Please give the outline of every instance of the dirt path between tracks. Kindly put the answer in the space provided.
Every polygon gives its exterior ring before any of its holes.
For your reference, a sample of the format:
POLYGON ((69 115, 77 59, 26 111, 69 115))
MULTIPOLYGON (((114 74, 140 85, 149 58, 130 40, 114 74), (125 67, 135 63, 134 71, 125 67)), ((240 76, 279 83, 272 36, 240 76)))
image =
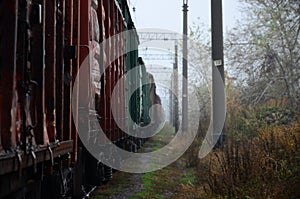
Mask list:
MULTIPOLYGON (((203 198, 199 196, 199 192, 205 192, 201 189, 195 187, 195 172, 194 168, 186 168, 184 159, 182 158, 165 168, 152 172, 140 174, 133 174, 122 172, 116 172, 113 176, 113 180, 104 185, 101 186, 96 189, 91 198, 95 199, 159 199, 170 198, 174 199, 185 198, 195 198, 195 190, 198 194, 197 198, 203 198)), ((147 152, 155 150, 162 147, 172 139, 173 134, 166 133, 161 136, 156 136, 145 143, 143 147, 139 150, 142 152, 147 152)))

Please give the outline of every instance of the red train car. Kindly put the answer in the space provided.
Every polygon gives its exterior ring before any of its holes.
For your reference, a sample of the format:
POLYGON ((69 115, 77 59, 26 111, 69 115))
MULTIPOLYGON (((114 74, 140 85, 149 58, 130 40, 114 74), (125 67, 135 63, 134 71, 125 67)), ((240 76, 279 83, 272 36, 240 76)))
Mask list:
MULTIPOLYGON (((111 169, 101 164, 88 153, 80 141, 77 134, 76 123, 89 122, 89 130, 85 136, 90 137, 94 135, 93 122, 100 123, 107 136, 115 143, 127 137, 113 120, 110 101, 113 88, 125 73, 125 57, 124 53, 125 41, 121 36, 109 43, 106 49, 100 49, 100 43, 112 36, 124 31, 124 17, 118 2, 109 0, 1 0, 0 5, 0 149, 0 198, 54 198, 70 196, 76 198, 82 195, 82 185, 97 181, 105 180, 111 178, 111 169), (76 77, 81 65, 88 56, 90 64, 86 72, 87 77, 75 81, 76 77), (105 69, 104 75, 100 75, 107 61, 116 54, 120 56, 105 69), (89 117, 94 114, 99 116, 96 121, 90 121, 89 117), (79 118, 79 111, 87 111, 83 118, 79 118), (71 92, 75 91, 75 100, 71 92), (97 178, 96 172, 101 174, 97 178), (92 53, 94 48, 99 49, 92 53), (96 106, 96 112, 92 107, 96 106)), ((118 115, 124 121, 121 125, 126 126, 125 105, 125 81, 119 91, 121 100, 118 115)))
POLYGON ((80 6, 78 1, 68 0, 64 1, 58 0, 34 0, 30 1, 20 0, 5 0, 0 3, 1 53, 0 82, 1 97, 0 104, 0 132, 1 136, 0 175, 0 197, 9 197, 13 198, 24 197, 41 197, 41 190, 45 189, 50 176, 56 176, 59 180, 59 173, 68 168, 76 161, 77 137, 71 115, 71 91, 74 86, 71 77, 76 74, 79 67, 79 60, 75 58, 79 51, 74 47, 79 45, 80 26, 79 19, 80 6))

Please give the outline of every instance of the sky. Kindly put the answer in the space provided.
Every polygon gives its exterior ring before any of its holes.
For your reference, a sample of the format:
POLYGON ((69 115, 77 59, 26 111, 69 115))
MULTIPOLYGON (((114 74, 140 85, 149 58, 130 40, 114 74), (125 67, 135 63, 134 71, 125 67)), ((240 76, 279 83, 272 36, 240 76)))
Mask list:
MULTIPOLYGON (((182 10, 183 0, 128 0, 135 25, 138 31, 144 28, 162 29, 166 29, 173 32, 182 33, 182 21, 183 15, 182 10), (135 8, 135 12, 133 12, 133 8, 135 8)), ((188 0, 188 21, 190 27, 195 23, 200 24, 198 23, 206 24, 205 30, 209 29, 211 22, 211 9, 210 4, 211 0, 188 0)), ((173 60, 164 61, 150 60, 145 60, 147 70, 153 74, 157 83, 159 82, 165 85, 165 83, 169 84, 171 71, 164 69, 168 68, 169 69, 173 67, 173 60)), ((236 20, 241 16, 239 0, 223 0, 223 23, 224 35, 226 35, 226 31, 235 26, 236 20)), ((163 94, 166 94, 164 89, 158 83, 157 91, 161 98, 164 109, 165 109, 166 117, 169 118, 169 113, 168 109, 169 105, 169 96, 163 94)), ((140 45, 140 56, 145 56, 142 54, 152 53, 143 46, 148 44, 144 43, 140 45)), ((179 72, 182 70, 180 62, 179 64, 179 72)), ((172 47, 175 44, 171 43, 172 47)))
MULTIPOLYGON (((139 29, 146 28, 157 28, 166 29, 181 33, 182 31, 182 8, 183 0, 128 0, 131 10, 133 19, 137 28, 139 29), (135 12, 133 12, 133 7, 135 7, 135 12)), ((210 26, 210 0, 188 0, 189 12, 188 11, 189 26, 199 21, 210 26)), ((236 21, 241 15, 239 10, 240 4, 237 0, 223 0, 223 19, 224 33, 229 28, 234 26, 236 21)))

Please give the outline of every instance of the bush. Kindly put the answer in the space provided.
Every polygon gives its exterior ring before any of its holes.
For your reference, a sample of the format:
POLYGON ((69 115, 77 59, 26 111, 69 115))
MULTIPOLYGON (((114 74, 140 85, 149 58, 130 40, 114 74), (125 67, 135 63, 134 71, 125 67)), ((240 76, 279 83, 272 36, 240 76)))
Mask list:
MULTIPOLYGON (((207 176, 208 191, 215 195, 225 198, 298 198, 300 195, 300 142, 300 127, 299 122, 288 126, 274 126, 264 127, 258 130, 258 136, 250 139, 243 138, 235 140, 228 141, 224 149, 212 152, 205 160, 201 160, 199 164, 202 168, 207 168, 207 176), (204 166, 204 161, 206 166, 204 166)), ((203 178, 203 170, 200 175, 199 178, 203 178)))

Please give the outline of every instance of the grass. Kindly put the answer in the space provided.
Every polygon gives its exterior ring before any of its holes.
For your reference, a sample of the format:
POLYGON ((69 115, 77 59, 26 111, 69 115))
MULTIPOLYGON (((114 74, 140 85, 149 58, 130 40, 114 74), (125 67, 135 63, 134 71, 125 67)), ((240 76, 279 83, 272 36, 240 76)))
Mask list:
POLYGON ((138 199, 148 199, 152 198, 156 199, 165 198, 179 199, 186 198, 190 199, 195 198, 207 198, 205 191, 201 185, 199 184, 195 174, 196 173, 195 168, 184 168, 185 163, 183 157, 176 162, 165 168, 154 172, 148 173, 143 174, 142 179, 143 183, 146 188, 142 191, 135 194, 133 198, 138 199))
POLYGON ((180 179, 180 183, 185 185, 190 184, 195 184, 196 182, 196 178, 194 169, 186 169, 183 175, 182 175, 180 179))
POLYGON ((179 170, 177 168, 168 166, 169 167, 153 172, 146 173, 141 176, 142 181, 145 188, 140 192, 136 193, 133 198, 140 199, 146 199, 151 198, 158 199, 165 198, 164 196, 164 192, 167 191, 173 192, 177 185, 178 185, 178 180, 177 182, 176 178, 181 175, 179 170))
POLYGON ((97 199, 108 198, 109 196, 119 194, 125 188, 129 187, 131 185, 127 183, 129 178, 131 174, 122 172, 116 172, 118 173, 114 173, 114 179, 118 179, 117 180, 113 180, 111 181, 107 184, 100 186, 95 192, 91 198, 93 199, 97 199))
MULTIPOLYGON (((160 199, 165 197, 163 195, 165 190, 174 191, 178 186, 178 182, 181 182, 180 180, 178 181, 177 178, 182 175, 180 170, 173 166, 164 169, 153 172, 146 173, 141 175, 141 180, 143 184, 144 189, 142 191, 135 194, 130 198, 141 199, 146 199, 151 198, 160 199)), ((131 174, 120 172, 114 173, 114 180, 108 183, 108 185, 101 186, 97 191, 94 198, 98 197, 100 198, 102 197, 107 198, 110 196, 115 195, 121 193, 123 188, 130 186, 128 180, 131 174)), ((157 134, 150 139, 139 152, 145 152, 145 149, 149 150, 150 147, 152 151, 161 149, 165 144, 169 142, 174 134, 174 128, 166 124, 163 129, 157 134)))
MULTIPOLYGON (((165 168, 152 172, 145 173, 140 175, 140 177, 142 184, 142 189, 131 196, 130 199, 162 199, 167 198, 178 199, 187 198, 185 199, 194 198, 207 198, 203 186, 198 184, 199 181, 196 177, 196 172, 195 167, 186 168, 186 157, 181 157, 177 161, 165 168)), ((108 198, 111 196, 122 193, 122 188, 126 188, 128 186, 132 186, 128 182, 131 174, 117 172, 117 176, 114 176, 114 181, 110 182, 110 185, 105 187, 101 187, 97 194, 101 194, 104 198, 108 198), (108 191, 105 189, 112 189, 116 191, 108 191)), ((138 152, 146 152, 144 149, 158 150, 162 147, 166 145, 172 139, 174 135, 174 128, 167 125, 158 133, 154 136, 145 144, 144 148, 138 152)))

